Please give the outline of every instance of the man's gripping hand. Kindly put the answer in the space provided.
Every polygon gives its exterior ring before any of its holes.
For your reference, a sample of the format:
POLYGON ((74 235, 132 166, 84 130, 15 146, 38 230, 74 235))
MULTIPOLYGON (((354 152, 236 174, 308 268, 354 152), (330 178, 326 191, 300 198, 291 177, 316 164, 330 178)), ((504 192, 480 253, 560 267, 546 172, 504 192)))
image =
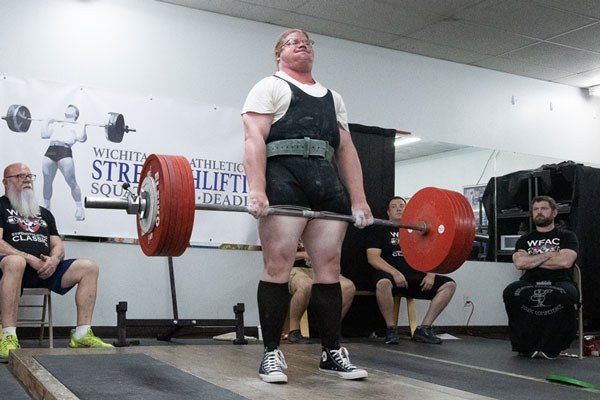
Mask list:
POLYGON ((256 218, 267 216, 268 212, 269 202, 265 192, 250 191, 248 198, 248 212, 256 218))
POLYGON ((373 224, 374 220, 373 216, 371 212, 370 208, 366 202, 364 202, 352 206, 352 215, 354 218, 354 224, 357 228, 361 229, 365 227, 373 224))

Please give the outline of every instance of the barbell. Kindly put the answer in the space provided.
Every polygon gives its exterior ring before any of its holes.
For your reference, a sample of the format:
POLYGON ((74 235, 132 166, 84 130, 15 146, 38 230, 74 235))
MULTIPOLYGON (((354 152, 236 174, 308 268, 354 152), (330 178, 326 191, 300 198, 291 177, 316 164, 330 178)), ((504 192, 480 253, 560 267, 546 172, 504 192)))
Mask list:
MULTIPOLYGON (((136 222, 139 243, 144 253, 149 256, 180 256, 189 245, 196 210, 249 212, 249 208, 244 206, 219 205, 195 202, 195 186, 189 161, 182 156, 151 154, 146 160, 142 169, 138 195, 124 198, 85 197, 85 208, 120 209, 137 216, 136 222)), ((450 273, 459 268, 469 257, 475 236, 476 223, 472 209, 466 198, 458 192, 432 187, 428 187, 418 191, 407 204, 400 225, 389 220, 375 219, 374 224, 399 228, 399 243, 406 261, 415 269, 423 272, 450 273)), ((268 208, 268 215, 281 215, 355 222, 353 216, 327 212, 275 206, 268 208)))
MULTIPOLYGON (((20 133, 29 131, 32 121, 45 121, 45 119, 37 118, 32 118, 29 110, 25 105, 13 104, 8 109, 6 115, 1 117, 7 123, 8 127, 11 131, 20 133)), ((105 138, 111 142, 118 143, 122 142, 125 133, 136 131, 125 124, 124 117, 122 114, 109 111, 106 124, 92 123, 86 123, 86 125, 95 126, 105 128, 105 138)), ((79 121, 55 120, 55 122, 81 124, 79 121)))

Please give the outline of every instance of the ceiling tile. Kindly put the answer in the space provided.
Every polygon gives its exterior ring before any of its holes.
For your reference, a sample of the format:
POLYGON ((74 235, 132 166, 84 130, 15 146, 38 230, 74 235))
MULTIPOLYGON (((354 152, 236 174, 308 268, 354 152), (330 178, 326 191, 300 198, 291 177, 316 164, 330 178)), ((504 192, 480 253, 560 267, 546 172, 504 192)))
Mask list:
POLYGON ((384 32, 399 34, 415 31, 427 25, 438 21, 441 17, 435 14, 419 12, 390 5, 389 2, 382 2, 375 0, 348 0, 333 2, 317 0, 313 0, 298 8, 297 12, 319 18, 384 32))
POLYGON ((470 51, 428 42, 412 38, 402 37, 388 44, 385 47, 435 58, 447 60, 462 63, 469 63, 489 57, 487 55, 476 53, 470 51))
POLYGON ((399 7, 427 13, 432 13, 443 16, 449 16, 467 7, 480 3, 482 0, 380 0, 379 3, 388 3, 395 7, 399 7))
POLYGON ((236 0, 160 0, 166 2, 181 5, 188 7, 227 15, 237 17, 263 22, 269 22, 274 18, 286 11, 243 2, 236 0))
POLYGON ((598 52, 600 53, 600 22, 598 22, 593 25, 552 39, 551 41, 582 49, 598 52))
POLYGON ((579 50, 551 43, 544 42, 505 54, 503 57, 511 59, 515 61, 521 61, 529 64, 542 65, 546 67, 569 72, 576 73, 589 70, 600 67, 600 54, 593 53, 583 50, 579 50))
POLYGON ((244 0, 239 2, 244 2, 258 5, 273 8, 284 10, 288 10, 292 11, 297 9, 311 0, 244 0))
POLYGON ((309 32, 342 39, 384 47, 389 43, 397 39, 398 35, 352 26, 347 24, 335 22, 310 16, 297 14, 283 13, 274 18, 272 23, 283 26, 296 27, 303 29, 309 32))
POLYGON ((563 77, 569 74, 568 72, 558 70, 541 65, 530 64, 501 57, 492 57, 490 58, 472 63, 472 65, 522 76, 545 80, 551 80, 563 77))
POLYGON ((454 16, 476 23, 501 29, 510 32, 528 36, 533 38, 544 39, 593 23, 595 19, 557 10, 537 3, 521 0, 508 0, 504 1, 483 2, 458 13, 454 16))
POLYGON ((579 86, 596 85, 596 72, 588 72, 600 68, 600 0, 328 0, 156 0, 222 14, 283 26, 294 26, 319 34, 466 64, 470 64, 529 77, 579 86), (538 40, 532 36, 539 36, 545 40, 538 40))
POLYGON ((492 55, 498 55, 536 42, 534 40, 493 28, 475 25, 453 20, 444 20, 407 36, 443 45, 446 45, 478 53, 492 55))
POLYGON ((549 6, 551 6, 558 9, 596 18, 600 18, 600 1, 596 0, 534 0, 535 2, 549 6))
POLYGON ((564 77, 559 79, 555 79, 554 82, 575 86, 586 88, 591 86, 600 85, 600 68, 585 72, 564 77))
POLYGON ((469 146, 458 145, 449 143, 429 141, 418 141, 420 142, 415 142, 408 145, 400 146, 395 146, 395 160, 398 161, 408 160, 417 158, 424 157, 465 148, 469 146))

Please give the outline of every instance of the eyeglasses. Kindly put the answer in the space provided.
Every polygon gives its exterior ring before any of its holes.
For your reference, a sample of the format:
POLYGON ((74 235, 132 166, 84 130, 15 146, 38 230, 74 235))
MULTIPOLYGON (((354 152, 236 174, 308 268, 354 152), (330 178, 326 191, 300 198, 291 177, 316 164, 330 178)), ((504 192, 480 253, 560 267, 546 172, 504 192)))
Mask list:
POLYGON ((23 181, 26 179, 28 179, 35 182, 36 176, 35 174, 16 174, 18 175, 6 176, 4 177, 5 179, 10 178, 16 178, 21 181, 23 181))
POLYGON ((315 43, 313 40, 305 39, 297 39, 293 38, 291 39, 290 39, 284 43, 284 46, 298 46, 301 44, 303 44, 308 47, 313 47, 315 43))

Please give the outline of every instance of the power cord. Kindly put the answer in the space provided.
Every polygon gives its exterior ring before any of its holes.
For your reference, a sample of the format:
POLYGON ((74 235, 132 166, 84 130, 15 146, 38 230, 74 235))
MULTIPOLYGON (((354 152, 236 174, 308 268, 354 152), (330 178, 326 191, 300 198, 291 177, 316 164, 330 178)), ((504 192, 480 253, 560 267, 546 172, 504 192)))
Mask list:
POLYGON ((469 323, 472 316, 474 312, 475 307, 473 302, 470 300, 466 300, 465 303, 465 307, 468 306, 472 307, 471 308, 471 310, 466 322, 465 329, 467 335, 473 336, 473 334, 469 329, 469 323))

